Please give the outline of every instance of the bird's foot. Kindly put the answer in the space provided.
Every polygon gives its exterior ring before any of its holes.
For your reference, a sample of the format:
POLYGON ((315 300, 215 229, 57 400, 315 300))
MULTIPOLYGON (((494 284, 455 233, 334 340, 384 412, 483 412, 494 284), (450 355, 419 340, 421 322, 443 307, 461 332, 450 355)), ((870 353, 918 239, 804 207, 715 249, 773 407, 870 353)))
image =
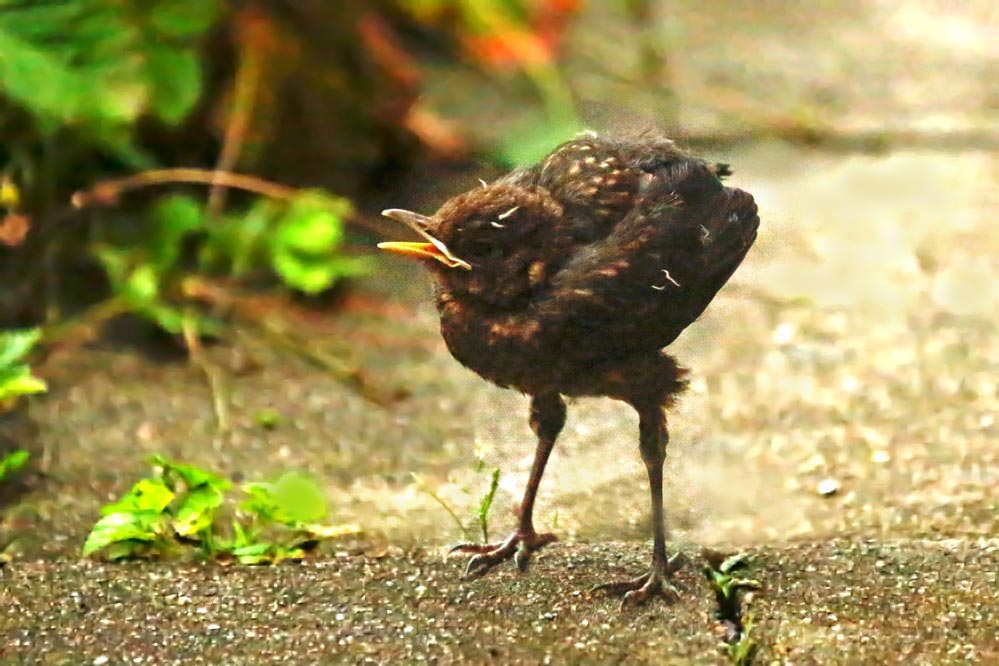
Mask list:
POLYGON ((650 572, 629 580, 609 583, 595 586, 590 593, 604 592, 613 596, 622 596, 621 610, 640 605, 656 597, 662 597, 666 599, 677 598, 679 594, 678 590, 666 580, 674 568, 675 557, 661 565, 654 564, 650 572))
POLYGON ((458 552, 475 554, 468 562, 465 574, 466 579, 476 578, 482 576, 498 564, 512 558, 520 572, 526 572, 532 553, 557 540, 556 535, 548 533, 538 534, 534 532, 523 533, 516 531, 500 544, 481 544, 465 543, 456 545, 450 550, 449 554, 458 552))
POLYGON ((675 587, 665 581, 663 575, 655 571, 651 572, 630 580, 603 584, 593 588, 592 592, 605 592, 614 596, 622 596, 621 610, 640 605, 657 596, 661 596, 668 599, 679 595, 675 587))

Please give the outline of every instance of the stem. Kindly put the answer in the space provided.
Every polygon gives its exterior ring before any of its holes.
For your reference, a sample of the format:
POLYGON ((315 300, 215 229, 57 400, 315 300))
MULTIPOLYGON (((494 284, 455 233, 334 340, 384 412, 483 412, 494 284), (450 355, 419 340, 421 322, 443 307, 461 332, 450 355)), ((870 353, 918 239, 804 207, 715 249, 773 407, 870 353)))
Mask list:
POLYGON ((216 419, 218 432, 222 434, 228 433, 230 429, 230 423, 228 405, 228 397, 221 370, 208 359, 205 354, 196 330, 195 319, 190 313, 185 313, 182 322, 182 332, 184 341, 189 353, 189 358, 205 375, 212 397, 213 408, 216 419))
MULTIPOLYGON (((440 505, 449 515, 458 527, 466 539, 471 539, 471 533, 464 525, 462 521, 452 507, 432 490, 424 486, 421 481, 420 485, 422 490, 440 505)), ((420 479, 414 474, 418 481, 420 479)))
POLYGON ((97 337, 97 329, 108 320, 130 310, 129 306, 123 299, 112 297, 89 307, 79 315, 44 326, 42 330, 42 337, 49 348, 59 344, 71 342, 78 337, 78 344, 84 344, 97 337))
POLYGON ((274 313, 261 313, 250 309, 243 304, 237 294, 201 278, 190 277, 185 280, 183 290, 188 296, 205 300, 231 313, 256 331, 269 345, 295 353, 306 361, 330 373, 336 379, 351 388, 368 401, 383 407, 391 406, 403 396, 396 391, 383 390, 373 385, 362 370, 351 362, 337 357, 317 345, 288 332, 288 326, 274 313))
POLYGON ((177 183, 189 183, 240 189, 253 192, 273 198, 287 200, 293 198, 299 190, 251 175, 196 168, 170 168, 149 170, 121 178, 101 181, 87 189, 78 191, 71 198, 72 205, 78 209, 93 205, 108 205, 117 201, 121 194, 127 191, 144 187, 177 183))
POLYGON ((215 168, 215 175, 206 207, 208 217, 213 218, 221 211, 225 204, 225 190, 218 179, 218 174, 230 172, 237 164, 248 132, 260 81, 260 60, 253 47, 254 41, 251 32, 255 17, 252 11, 244 11, 237 18, 236 24, 240 53, 239 63, 236 75, 232 106, 229 114, 222 146, 215 168))

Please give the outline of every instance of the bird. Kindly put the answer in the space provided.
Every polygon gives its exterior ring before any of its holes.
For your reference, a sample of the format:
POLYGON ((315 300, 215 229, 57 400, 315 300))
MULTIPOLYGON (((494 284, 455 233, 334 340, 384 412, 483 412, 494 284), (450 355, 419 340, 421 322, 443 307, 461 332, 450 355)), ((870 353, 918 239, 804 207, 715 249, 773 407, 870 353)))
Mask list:
POLYGON ((663 470, 669 435, 666 413, 687 386, 688 371, 665 349, 696 319, 741 263, 756 238, 760 220, 753 196, 721 181, 732 173, 728 165, 707 162, 662 136, 620 137, 599 135, 590 132, 563 143, 539 161, 447 200, 432 216, 401 209, 385 209, 383 215, 410 228, 421 240, 378 243, 380 249, 422 261, 431 272, 442 337, 453 358, 491 383, 525 393, 530 398, 529 423, 537 441, 535 455, 512 535, 496 544, 459 544, 452 551, 470 554, 465 577, 475 578, 510 559, 524 573, 533 553, 558 539, 534 529, 533 508, 544 470, 566 419, 566 398, 599 395, 627 403, 638 413, 638 448, 648 476, 653 532, 652 556, 649 571, 633 579, 605 584, 595 589, 622 597, 622 608, 677 593, 670 581, 677 565, 666 555, 668 532, 663 507, 663 470))

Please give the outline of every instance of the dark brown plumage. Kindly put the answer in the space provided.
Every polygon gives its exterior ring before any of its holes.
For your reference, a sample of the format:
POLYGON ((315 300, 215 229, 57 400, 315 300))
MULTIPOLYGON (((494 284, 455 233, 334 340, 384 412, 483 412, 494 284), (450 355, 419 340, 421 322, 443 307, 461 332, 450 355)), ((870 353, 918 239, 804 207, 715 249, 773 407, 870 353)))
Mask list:
POLYGON ((654 530, 652 571, 634 580, 603 587, 625 595, 624 603, 637 603, 664 592, 669 571, 662 503, 662 471, 668 434, 664 410, 685 387, 685 371, 663 349, 697 318, 740 263, 755 239, 759 220, 751 194, 723 186, 719 178, 729 170, 685 154, 668 140, 618 140, 586 136, 564 143, 535 166, 513 172, 494 182, 448 200, 431 218, 400 210, 385 211, 386 216, 405 222, 426 240, 420 243, 383 243, 379 247, 426 260, 437 284, 436 297, 443 337, 455 358, 487 380, 531 395, 530 424, 538 439, 536 458, 520 510, 518 529, 503 543, 489 546, 463 545, 456 549, 475 553, 468 566, 468 575, 480 575, 511 556, 523 572, 533 551, 555 540, 551 534, 537 534, 532 521, 534 498, 548 458, 566 417, 562 396, 606 396, 630 403, 640 415, 639 443, 650 481, 654 530))

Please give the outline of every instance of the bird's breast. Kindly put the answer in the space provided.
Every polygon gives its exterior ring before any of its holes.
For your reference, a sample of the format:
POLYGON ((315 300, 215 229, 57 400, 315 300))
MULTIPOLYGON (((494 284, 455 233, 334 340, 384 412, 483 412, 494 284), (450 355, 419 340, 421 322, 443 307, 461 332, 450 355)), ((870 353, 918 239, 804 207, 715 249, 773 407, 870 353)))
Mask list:
POLYGON ((552 354, 544 349, 544 335, 537 320, 512 312, 495 312, 448 297, 439 297, 437 303, 441 321, 441 332, 449 351, 458 361, 484 378, 500 386, 515 388, 523 392, 536 393, 547 388, 554 377, 550 367, 553 361, 552 354))

